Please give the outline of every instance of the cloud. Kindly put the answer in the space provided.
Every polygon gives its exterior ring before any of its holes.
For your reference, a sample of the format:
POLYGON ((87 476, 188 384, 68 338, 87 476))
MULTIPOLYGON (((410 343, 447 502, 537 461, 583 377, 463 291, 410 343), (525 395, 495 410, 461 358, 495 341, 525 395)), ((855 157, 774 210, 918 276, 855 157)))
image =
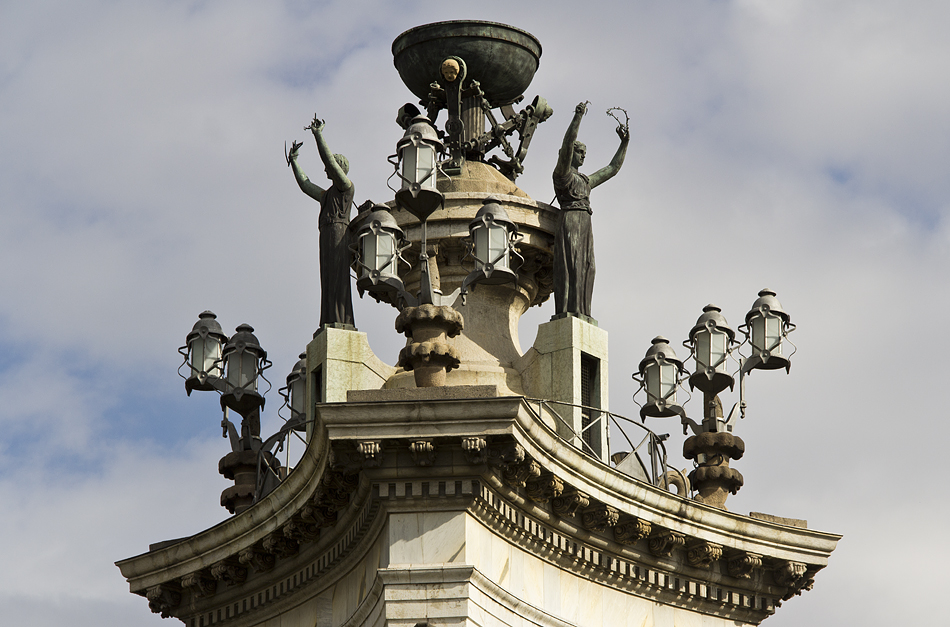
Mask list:
MULTIPOLYGON (((457 15, 457 7, 440 3, 176 2, 134 4, 54 2, 0 5, 0 266, 0 429, 0 495, 8 505, 0 517, 4 555, 23 568, 7 573, 3 614, 34 624, 60 624, 67 611, 77 624, 156 622, 141 599, 130 597, 111 561, 143 551, 149 542, 200 531, 225 517, 216 500, 224 482, 213 467, 227 446, 218 440, 216 397, 182 395, 176 350, 203 309, 214 309, 226 331, 249 321, 276 365, 268 374, 278 388, 317 326, 319 300, 316 255, 316 204, 298 192, 281 154, 284 140, 305 140, 300 162, 317 178, 323 170, 304 127, 315 113, 326 120, 330 147, 349 156, 359 201, 392 197, 385 183, 400 130, 392 122, 397 107, 413 99, 393 69, 389 46, 398 33, 425 22, 472 17, 509 23, 534 33, 544 45, 540 69, 527 93, 546 96, 556 114, 538 129, 519 184, 536 200, 553 197, 550 175, 570 110, 582 99, 593 102, 581 130, 591 168, 607 163, 618 142, 605 109, 618 105, 630 112, 632 142, 622 173, 592 194, 598 269, 594 314, 610 333, 611 409, 632 417, 637 413, 630 376, 655 334, 680 342, 710 300, 738 327, 760 288, 772 286, 798 326, 792 374, 757 373, 748 380, 749 413, 739 428, 749 453, 735 465, 747 479, 730 507, 807 518, 813 526, 846 534, 814 591, 785 605, 769 625, 855 620, 866 596, 920 599, 914 606, 894 603, 859 618, 870 626, 930 619, 938 593, 920 594, 916 580, 883 580, 872 558, 906 513, 932 538, 946 513, 923 477, 938 476, 940 358, 950 347, 941 326, 948 299, 948 117, 946 7, 936 3, 696 0, 678 3, 614 2, 482 3, 477 16, 457 15)), ((393 362, 404 339, 392 332, 395 311, 366 300, 356 302, 357 322, 382 360, 393 362)), ((899 563, 937 582, 943 543, 904 549, 899 563)), ((549 305, 531 310, 520 323, 523 350, 552 312, 549 305)), ((655 430, 671 432, 670 458, 679 458, 682 439, 676 424, 656 422, 655 430)), ((263 430, 276 430, 271 398, 263 430)))

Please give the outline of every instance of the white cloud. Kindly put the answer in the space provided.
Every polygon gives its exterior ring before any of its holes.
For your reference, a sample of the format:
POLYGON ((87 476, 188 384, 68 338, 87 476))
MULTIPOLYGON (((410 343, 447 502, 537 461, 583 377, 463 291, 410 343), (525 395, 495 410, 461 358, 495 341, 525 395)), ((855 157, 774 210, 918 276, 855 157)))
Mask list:
MULTIPOLYGON (((921 595, 916 578, 882 579, 872 559, 906 513, 928 537, 940 537, 934 487, 916 477, 939 477, 941 357, 950 348, 942 330, 947 297, 950 190, 944 170, 949 161, 946 8, 938 3, 695 0, 677 3, 562 2, 481 4, 479 16, 460 15, 446 3, 252 3, 19 3, 0 6, 0 192, 0 345, 1 495, 3 553, 24 567, 5 581, 4 614, 33 624, 90 623, 155 624, 142 599, 132 598, 111 561, 143 551, 149 542, 199 531, 224 517, 216 498, 224 483, 213 467, 227 445, 188 437, 217 437, 215 399, 182 398, 175 352, 201 310, 212 308, 227 331, 250 321, 275 364, 270 377, 278 388, 317 324, 316 206, 297 191, 281 154, 284 140, 305 140, 301 163, 316 177, 322 170, 304 126, 314 113, 326 119, 330 145, 350 158, 358 199, 386 200, 387 157, 401 134, 392 121, 396 108, 413 97, 400 84, 389 54, 390 41, 406 28, 432 21, 473 17, 510 23, 538 36, 545 50, 528 96, 545 95, 556 114, 537 131, 520 185, 539 201, 552 198, 550 174, 569 112, 579 100, 593 101, 581 130, 592 168, 607 162, 617 143, 606 108, 622 106, 631 113, 632 144, 622 174, 592 194, 599 268, 594 314, 611 334, 612 409, 636 416, 629 376, 656 333, 681 342, 706 303, 715 301, 735 328, 762 286, 774 287, 798 326, 792 374, 756 373, 749 381, 749 417, 739 427, 749 453, 735 464, 747 478, 733 508, 808 518, 815 527, 846 534, 814 591, 789 602, 768 624, 848 622, 872 590, 878 599, 918 598, 912 607, 894 601, 860 621, 869 625, 925 621, 940 598, 935 589, 921 595), (156 517, 148 504, 152 494, 165 504, 156 517), (66 510, 72 532, 61 531, 66 510)), ((402 340, 391 328, 396 312, 366 300, 357 303, 357 321, 382 359, 393 362, 402 340)), ((938 582, 946 545, 904 546, 899 567, 938 582)), ((550 305, 531 311, 521 326, 523 349, 552 311, 550 305)), ((679 458, 677 425, 655 424, 672 432, 670 457, 679 458)))

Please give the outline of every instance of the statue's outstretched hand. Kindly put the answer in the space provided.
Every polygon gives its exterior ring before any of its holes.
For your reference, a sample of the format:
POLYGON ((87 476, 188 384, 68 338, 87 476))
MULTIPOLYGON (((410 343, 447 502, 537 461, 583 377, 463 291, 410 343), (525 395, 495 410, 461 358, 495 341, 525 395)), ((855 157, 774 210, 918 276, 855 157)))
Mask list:
POLYGON ((587 113, 587 107, 590 102, 586 101, 578 104, 575 108, 575 113, 583 115, 587 113))
POLYGON ((309 126, 304 128, 306 130, 310 130, 315 133, 321 132, 325 126, 325 121, 318 119, 315 115, 313 120, 309 126))
POLYGON ((296 161, 300 147, 303 145, 302 142, 292 141, 291 146, 289 153, 286 152, 286 142, 285 145, 285 155, 287 162, 288 166, 289 166, 296 161))
POLYGON ((620 138, 623 143, 629 140, 629 128, 623 125, 617 125, 616 132, 620 138))

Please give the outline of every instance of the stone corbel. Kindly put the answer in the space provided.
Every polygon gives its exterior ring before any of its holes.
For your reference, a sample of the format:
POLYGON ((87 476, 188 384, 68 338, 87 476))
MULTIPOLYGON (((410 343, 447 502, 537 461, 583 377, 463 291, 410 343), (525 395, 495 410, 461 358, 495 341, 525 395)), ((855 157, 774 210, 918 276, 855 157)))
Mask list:
POLYGON ((463 437, 461 441, 462 448, 466 456, 469 463, 475 465, 485 463, 488 458, 487 443, 485 438, 481 437, 463 437))
POLYGON ((239 551, 238 558, 239 563, 245 566, 253 567, 256 572, 265 572, 270 570, 275 566, 276 560, 276 556, 272 553, 270 553, 255 547, 250 547, 239 551))
POLYGON ((211 570, 211 574, 216 580, 223 581, 229 586, 239 585, 244 583, 247 577, 247 568, 240 563, 240 561, 232 559, 225 559, 212 566, 211 570))
POLYGON ((608 527, 616 525, 619 519, 619 510, 601 503, 596 503, 583 511, 582 520, 583 526, 589 530, 599 532, 603 531, 608 527))
POLYGON ((296 541, 286 537, 283 533, 275 532, 265 537, 262 543, 264 550, 277 556, 283 558, 289 557, 294 555, 299 551, 299 546, 296 541))
POLYGON ((192 590, 194 595, 200 598, 205 597, 209 597, 215 594, 217 587, 217 580, 209 571, 201 570, 186 575, 181 578, 181 587, 192 590))
POLYGON ((654 556, 661 557, 669 557, 674 549, 685 546, 685 535, 669 530, 661 529, 649 538, 649 550, 654 556))
POLYGON ((637 517, 625 517, 624 520, 614 527, 613 531, 615 541, 621 544, 628 545, 633 545, 639 540, 647 537, 651 534, 652 527, 651 523, 637 517))
POLYGON ((284 535, 288 538, 296 541, 300 543, 315 541, 320 535, 320 528, 315 524, 303 520, 302 515, 293 517, 282 529, 284 535))
POLYGON ((590 504, 590 496, 572 487, 564 491, 561 496, 552 499, 552 507, 557 514, 561 516, 572 516, 579 510, 586 509, 590 504))
POLYGON ((541 473, 541 468, 539 464, 533 460, 526 458, 522 462, 505 466, 502 475, 503 480, 511 487, 524 487, 527 481, 540 477, 541 473))
POLYGON ((544 473, 538 477, 527 480, 525 484, 526 495, 535 502, 545 503, 552 499, 559 497, 562 494, 564 487, 563 481, 551 473, 544 473))
POLYGON ((773 579, 777 585, 785 587, 793 587, 804 575, 807 568, 806 564, 797 562, 788 561, 784 561, 773 570, 773 579))
POLYGON ((521 445, 515 442, 505 442, 498 444, 493 444, 488 450, 488 455, 487 462, 493 465, 502 466, 521 463, 525 458, 525 450, 521 445))
POLYGON ((754 569, 761 567, 763 563, 762 556, 757 554, 745 552, 741 552, 729 557, 727 564, 728 573, 733 577, 744 579, 750 578, 754 569))
POLYGON ((174 611, 180 606, 181 600, 181 587, 170 584, 159 584, 148 588, 145 595, 147 599, 150 610, 154 613, 160 614, 162 618, 168 618, 172 616, 174 611))
POLYGON ((722 557, 723 551, 723 545, 705 541, 699 541, 690 545, 687 551, 687 560, 690 565, 699 568, 709 568, 712 563, 722 557))
POLYGON ((305 522, 320 528, 329 527, 336 523, 337 517, 336 512, 318 504, 311 503, 304 507, 300 513, 300 518, 305 522))
POLYGON ((380 466, 382 462, 381 440, 366 440, 357 443, 358 452, 362 456, 364 468, 375 468, 380 466))
POLYGON ((416 465, 425 467, 430 466, 435 462, 435 446, 430 440, 416 440, 409 443, 409 447, 410 453, 416 465))

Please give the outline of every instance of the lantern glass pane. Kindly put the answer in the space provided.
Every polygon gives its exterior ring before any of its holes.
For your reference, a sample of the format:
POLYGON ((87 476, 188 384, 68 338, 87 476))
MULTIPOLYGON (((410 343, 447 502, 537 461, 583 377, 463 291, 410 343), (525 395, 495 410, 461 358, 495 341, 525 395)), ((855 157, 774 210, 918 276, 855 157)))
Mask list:
POLYGON ((429 176, 436 168, 434 148, 427 144, 414 145, 410 143, 403 148, 402 155, 402 175, 403 179, 402 189, 408 189, 411 183, 416 182, 420 183, 423 189, 436 190, 436 175, 429 176))
POLYGON ((481 269, 485 263, 492 263, 497 268, 507 269, 509 265, 507 250, 508 232, 503 226, 496 224, 487 225, 483 223, 473 229, 475 240, 475 252, 478 268, 481 269))
POLYGON ((754 349, 758 351, 768 350, 773 355, 782 355, 782 348, 781 343, 782 333, 782 322, 781 317, 767 314, 756 317, 752 323, 752 344, 754 349))
POLYGON ((766 326, 767 346, 770 350, 772 355, 778 356, 782 355, 782 347, 781 342, 782 336, 781 331, 782 321, 780 317, 770 315, 766 317, 766 326))
POLYGON ((305 384, 305 377, 299 376, 289 386, 289 392, 290 400, 289 404, 293 412, 301 414, 305 412, 305 399, 306 395, 305 384))
POLYGON ((389 233, 381 230, 375 237, 376 240, 375 245, 376 248, 373 266, 375 270, 380 270, 382 275, 388 277, 394 276, 395 264, 389 264, 395 252, 395 246, 394 237, 389 233))
POLYGON ((655 402, 658 400, 663 399, 670 403, 675 403, 676 399, 676 367, 667 363, 651 363, 645 369, 644 376, 649 402, 655 402))
POLYGON ((202 372, 214 376, 220 376, 221 372, 221 367, 220 363, 215 363, 221 356, 221 343, 210 335, 203 339, 199 336, 192 340, 191 347, 192 354, 191 359, 192 375, 195 376, 202 372))
POLYGON ((708 363, 704 365, 714 367, 717 372, 726 372, 726 364, 725 360, 726 352, 727 336, 724 332, 716 331, 707 332, 708 352, 708 363))
POLYGON ((240 353, 236 351, 230 354, 227 359, 228 381, 233 387, 242 387, 247 391, 256 391, 257 387, 257 357, 250 351, 245 350, 240 353))

